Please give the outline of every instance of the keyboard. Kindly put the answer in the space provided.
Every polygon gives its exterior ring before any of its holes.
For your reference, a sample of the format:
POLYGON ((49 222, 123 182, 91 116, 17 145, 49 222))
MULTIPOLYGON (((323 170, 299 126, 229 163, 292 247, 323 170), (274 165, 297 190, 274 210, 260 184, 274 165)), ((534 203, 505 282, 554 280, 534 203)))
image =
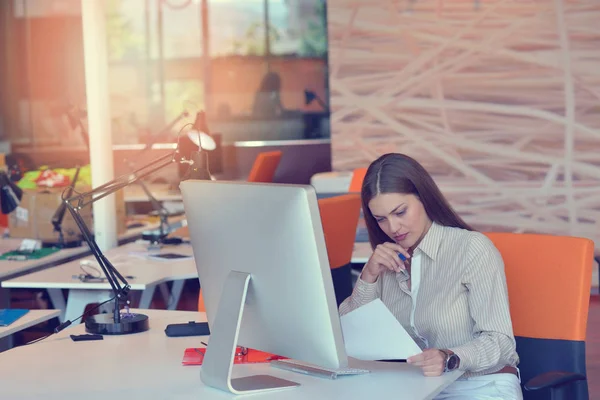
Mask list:
POLYGON ((277 360, 271 361, 271 366, 278 368, 309 375, 332 379, 336 379, 340 376, 357 375, 370 373, 370 370, 345 367, 338 369, 327 368, 306 363, 301 361, 290 359, 281 359, 277 360))

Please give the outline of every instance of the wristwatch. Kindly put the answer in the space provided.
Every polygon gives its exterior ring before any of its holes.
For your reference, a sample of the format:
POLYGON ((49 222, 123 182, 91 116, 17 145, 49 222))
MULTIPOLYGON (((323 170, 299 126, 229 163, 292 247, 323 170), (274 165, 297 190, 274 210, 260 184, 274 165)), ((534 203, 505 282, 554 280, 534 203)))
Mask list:
POLYGON ((445 365, 444 372, 447 372, 455 370, 459 367, 460 363, 460 358, 453 352, 449 350, 445 349, 439 349, 446 357, 445 361, 445 365))

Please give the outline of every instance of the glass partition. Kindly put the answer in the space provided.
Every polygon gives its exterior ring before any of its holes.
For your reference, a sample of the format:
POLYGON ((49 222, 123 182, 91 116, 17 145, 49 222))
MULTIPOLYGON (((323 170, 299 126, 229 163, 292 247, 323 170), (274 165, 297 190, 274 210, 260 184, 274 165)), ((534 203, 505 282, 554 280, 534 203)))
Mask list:
MULTIPOLYGON (((327 58, 326 7, 322 0, 105 0, 113 144, 117 145, 172 141, 182 123, 191 122, 196 111, 206 110, 210 129, 220 134, 223 142, 329 138, 329 118, 327 58), (184 111, 190 112, 190 117, 173 124, 184 111)), ((0 0, 0 85, 9 88, 0 95, 0 136, 12 142, 37 147, 84 146, 78 122, 85 126, 85 90, 80 0, 0 0)))

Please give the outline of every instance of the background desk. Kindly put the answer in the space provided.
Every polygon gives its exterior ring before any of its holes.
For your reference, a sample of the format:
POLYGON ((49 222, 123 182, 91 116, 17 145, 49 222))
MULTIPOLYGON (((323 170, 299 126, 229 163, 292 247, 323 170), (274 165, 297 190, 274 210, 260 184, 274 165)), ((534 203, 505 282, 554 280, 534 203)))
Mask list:
MULTIPOLYGON (((86 243, 81 246, 73 248, 62 249, 50 255, 41 258, 22 261, 18 261, 0 260, 0 308, 9 308, 9 291, 2 288, 2 281, 11 279, 37 271, 45 269, 65 263, 69 261, 78 259, 91 253, 86 243)), ((133 241, 141 237, 144 231, 157 229, 160 223, 156 222, 154 223, 147 223, 140 227, 127 230, 128 231, 118 237, 119 243, 125 243, 133 241)), ((17 238, 4 238, 0 240, 0 254, 17 249, 18 249, 23 239, 17 238)), ((182 217, 178 217, 169 222, 178 227, 186 220, 182 217)))
POLYGON ((53 318, 59 315, 59 310, 30 310, 29 312, 8 326, 4 327, 0 327, 0 352, 10 349, 13 345, 13 340, 12 336, 13 334, 30 327, 53 318))
MULTIPOLYGON (((174 281, 170 295, 165 287, 162 292, 169 309, 175 309, 183 288, 184 280, 197 278, 197 271, 193 257, 187 259, 158 261, 147 258, 149 254, 169 253, 169 252, 192 256, 193 252, 190 245, 165 246, 159 251, 148 252, 146 244, 129 243, 104 252, 108 259, 119 271, 124 276, 134 276, 134 279, 126 279, 131 286, 131 290, 142 290, 139 307, 145 309, 149 307, 157 285, 170 281, 174 281)), ((61 321, 75 318, 82 314, 87 304, 105 301, 113 296, 109 282, 83 282, 73 276, 84 273, 80 266, 82 260, 78 259, 64 264, 59 267, 44 270, 2 282, 2 287, 11 288, 46 289, 55 308, 61 310, 61 321), (65 305, 62 289, 69 289, 68 299, 65 305)), ((95 264, 95 257, 86 257, 95 264)))
MULTIPOLYGON (((90 252, 88 246, 82 246, 74 248, 60 250, 50 255, 41 258, 22 261, 0 260, 0 281, 34 271, 37 269, 44 268, 64 262, 84 255, 90 252)), ((0 253, 5 253, 13 250, 18 249, 23 239, 9 238, 0 240, 0 253)))
POLYGON ((42 322, 46 321, 55 317, 59 315, 59 310, 30 310, 29 312, 8 326, 6 327, 0 327, 0 338, 8 336, 42 322))
MULTIPOLYGON (((204 313, 155 310, 143 310, 150 318, 150 330, 139 334, 116 336, 105 336, 103 341, 73 342, 68 335, 85 333, 82 325, 67 329, 54 336, 32 345, 19 347, 0 354, 0 398, 15 400, 31 399, 58 400, 104 400, 108 399, 181 400, 244 399, 204 386, 199 377, 200 366, 182 366, 181 361, 186 347, 202 347, 200 341, 207 338, 197 337, 167 338, 163 331, 167 324, 206 320, 204 313)), ((267 364, 242 365, 233 367, 235 377, 264 373, 299 382, 301 387, 259 395, 252 395, 251 399, 323 399, 364 400, 368 398, 387 398, 398 396, 413 400, 430 399, 460 376, 460 371, 433 378, 424 377, 419 369, 405 364, 395 363, 368 363, 371 374, 328 380, 272 368, 267 364)))

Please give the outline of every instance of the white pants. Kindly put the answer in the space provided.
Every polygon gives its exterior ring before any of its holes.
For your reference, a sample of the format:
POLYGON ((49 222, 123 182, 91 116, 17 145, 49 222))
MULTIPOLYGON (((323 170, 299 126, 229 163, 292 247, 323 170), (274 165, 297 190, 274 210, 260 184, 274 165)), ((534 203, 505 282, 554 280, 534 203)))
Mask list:
POLYGON ((500 373, 466 378, 457 380, 437 396, 434 400, 522 400, 523 398, 519 380, 516 375, 508 373, 500 373))

